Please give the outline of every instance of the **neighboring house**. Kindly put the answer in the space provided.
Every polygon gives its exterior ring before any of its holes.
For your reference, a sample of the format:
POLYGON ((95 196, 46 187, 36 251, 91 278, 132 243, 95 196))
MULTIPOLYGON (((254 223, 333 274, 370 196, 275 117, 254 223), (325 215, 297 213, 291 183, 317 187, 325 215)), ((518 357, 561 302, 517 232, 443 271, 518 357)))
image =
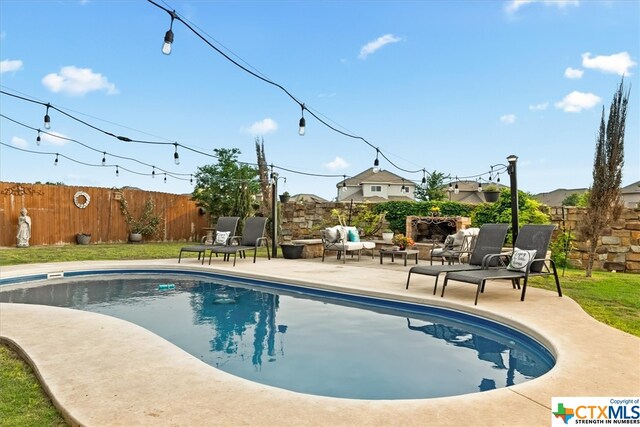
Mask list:
POLYGON ((640 181, 638 181, 622 188, 621 189, 621 193, 623 201, 625 207, 631 208, 635 208, 640 207, 640 181))
MULTIPOLYGON (((562 206, 562 202, 569 196, 575 193, 580 194, 580 195, 588 191, 588 188, 580 188, 576 189, 559 189, 546 193, 537 194, 533 196, 535 199, 546 205, 556 207, 562 206)), ((624 207, 633 208, 640 206, 640 180, 631 184, 621 188, 621 196, 624 207)))
POLYGON ((336 185, 337 189, 337 201, 347 201, 351 200, 356 201, 382 202, 391 201, 410 201, 414 200, 415 186, 414 182, 385 170, 381 170, 377 173, 373 173, 373 168, 369 168, 355 176, 341 181, 336 185))
POLYGON ((553 207, 558 207, 562 206, 562 202, 568 197, 575 193, 581 195, 589 190, 586 188, 579 188, 575 189, 557 189, 547 193, 538 193, 532 197, 545 205, 553 207))
MULTIPOLYGON (((452 181, 451 186, 447 185, 440 188, 444 191, 446 196, 446 200, 474 204, 484 203, 485 199, 482 191, 478 191, 479 186, 477 181, 473 180, 461 180, 457 181, 452 181), (455 190, 456 183, 458 187, 457 192, 455 190)), ((510 187, 497 183, 492 183, 500 189, 508 188, 510 187)), ((486 188, 489 184, 485 183, 482 187, 486 188)))
POLYGON ((329 201, 321 197, 314 194, 306 193, 299 193, 301 194, 292 195, 290 199, 291 201, 296 202, 306 202, 325 203, 329 202, 329 201))

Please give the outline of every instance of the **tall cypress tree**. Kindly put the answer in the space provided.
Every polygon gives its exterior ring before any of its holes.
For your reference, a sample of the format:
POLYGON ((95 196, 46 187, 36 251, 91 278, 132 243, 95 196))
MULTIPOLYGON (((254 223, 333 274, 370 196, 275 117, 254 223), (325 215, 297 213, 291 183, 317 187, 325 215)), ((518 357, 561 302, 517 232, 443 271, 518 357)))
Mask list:
POLYGON ((611 223, 619 218, 622 207, 620 192, 620 187, 622 179, 622 167, 624 163, 624 139, 626 116, 630 89, 624 94, 623 87, 624 80, 623 78, 611 102, 608 120, 605 127, 605 110, 603 106, 599 132, 597 137, 593 171, 593 182, 590 189, 586 213, 580 228, 580 232, 589 244, 588 262, 586 268, 586 276, 591 278, 598 242, 604 231, 611 223))

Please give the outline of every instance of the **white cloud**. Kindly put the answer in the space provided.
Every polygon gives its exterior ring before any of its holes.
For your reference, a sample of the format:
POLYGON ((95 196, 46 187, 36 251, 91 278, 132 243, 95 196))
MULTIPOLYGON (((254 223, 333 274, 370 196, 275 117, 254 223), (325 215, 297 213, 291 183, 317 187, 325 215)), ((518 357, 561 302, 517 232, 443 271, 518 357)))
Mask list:
POLYGON ((513 14, 519 10, 522 7, 528 4, 537 3, 542 3, 546 5, 550 5, 555 6, 559 8, 564 8, 569 5, 578 6, 580 2, 579 0, 511 0, 506 3, 505 7, 505 11, 509 14, 513 14))
POLYGON ((72 96, 82 96, 89 92, 96 91, 106 91, 109 95, 119 93, 114 84, 110 83, 106 77, 99 73, 94 73, 90 68, 78 68, 74 66, 61 67, 60 73, 51 73, 45 76, 42 80, 43 85, 51 91, 55 93, 63 93, 72 96))
POLYGON ((66 145, 69 141, 61 138, 68 138, 64 135, 56 132, 46 131, 49 133, 41 133, 41 138, 42 142, 47 143, 58 146, 66 145))
POLYGON ((548 102, 543 102, 545 103, 542 103, 534 105, 529 105, 529 110, 534 111, 542 111, 546 110, 549 104, 548 102))
POLYGON ((28 146, 28 144, 26 140, 22 138, 14 136, 11 140, 11 144, 17 147, 19 147, 24 148, 28 146))
POLYGON ((6 60, 0 61, 0 73, 11 72, 17 71, 22 69, 24 63, 20 60, 10 60, 6 60))
POLYGON ((585 93, 574 91, 564 97, 563 100, 555 103, 556 108, 561 109, 566 112, 579 112, 584 109, 588 109, 593 107, 601 101, 601 98, 594 94, 590 93, 585 93))
POLYGON ((392 34, 387 34, 379 37, 375 40, 368 43, 361 48, 358 58, 364 60, 368 55, 372 54, 387 44, 399 42, 403 39, 392 34))
POLYGON ((329 169, 332 170, 346 169, 349 165, 344 159, 340 157, 336 157, 334 160, 324 165, 329 169))
POLYGON ((582 65, 586 68, 590 68, 599 70, 605 73, 614 73, 620 75, 629 75, 629 69, 637 65, 637 63, 633 61, 627 52, 622 52, 606 56, 598 56, 591 58, 591 53, 587 52, 587 53, 582 54, 582 65))
POLYGON ((266 118, 256 122, 251 125, 246 131, 253 135, 264 135, 275 131, 278 129, 278 125, 275 121, 270 118, 266 118))
POLYGON ((567 67, 564 73, 564 77, 571 79, 579 79, 583 76, 584 72, 584 71, 579 69, 575 69, 571 67, 567 67))
POLYGON ((500 121, 506 124, 513 124, 516 120, 516 115, 514 114, 507 114, 509 115, 504 115, 500 117, 500 121))

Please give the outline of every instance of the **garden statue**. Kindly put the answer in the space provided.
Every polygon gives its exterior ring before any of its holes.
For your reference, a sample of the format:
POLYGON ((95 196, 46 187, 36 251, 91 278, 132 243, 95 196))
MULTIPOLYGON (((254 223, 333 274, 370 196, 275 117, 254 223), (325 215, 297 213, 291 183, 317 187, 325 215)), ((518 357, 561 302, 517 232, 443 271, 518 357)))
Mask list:
POLYGON ((22 207, 18 221, 17 243, 17 247, 29 247, 29 240, 31 236, 31 218, 27 214, 27 209, 22 207))

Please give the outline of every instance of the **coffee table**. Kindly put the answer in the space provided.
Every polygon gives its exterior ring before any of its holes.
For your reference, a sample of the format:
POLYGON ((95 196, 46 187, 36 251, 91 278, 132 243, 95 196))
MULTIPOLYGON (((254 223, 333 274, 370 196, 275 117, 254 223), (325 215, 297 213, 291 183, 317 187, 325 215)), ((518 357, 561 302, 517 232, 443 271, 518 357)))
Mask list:
POLYGON ((379 249, 380 259, 380 264, 383 264, 383 255, 391 255, 391 261, 395 263, 395 257, 398 256, 402 257, 404 260, 404 266, 407 266, 407 257, 411 255, 415 256, 415 263, 418 264, 418 257, 419 251, 417 250, 406 249, 406 250, 381 249, 379 249))

